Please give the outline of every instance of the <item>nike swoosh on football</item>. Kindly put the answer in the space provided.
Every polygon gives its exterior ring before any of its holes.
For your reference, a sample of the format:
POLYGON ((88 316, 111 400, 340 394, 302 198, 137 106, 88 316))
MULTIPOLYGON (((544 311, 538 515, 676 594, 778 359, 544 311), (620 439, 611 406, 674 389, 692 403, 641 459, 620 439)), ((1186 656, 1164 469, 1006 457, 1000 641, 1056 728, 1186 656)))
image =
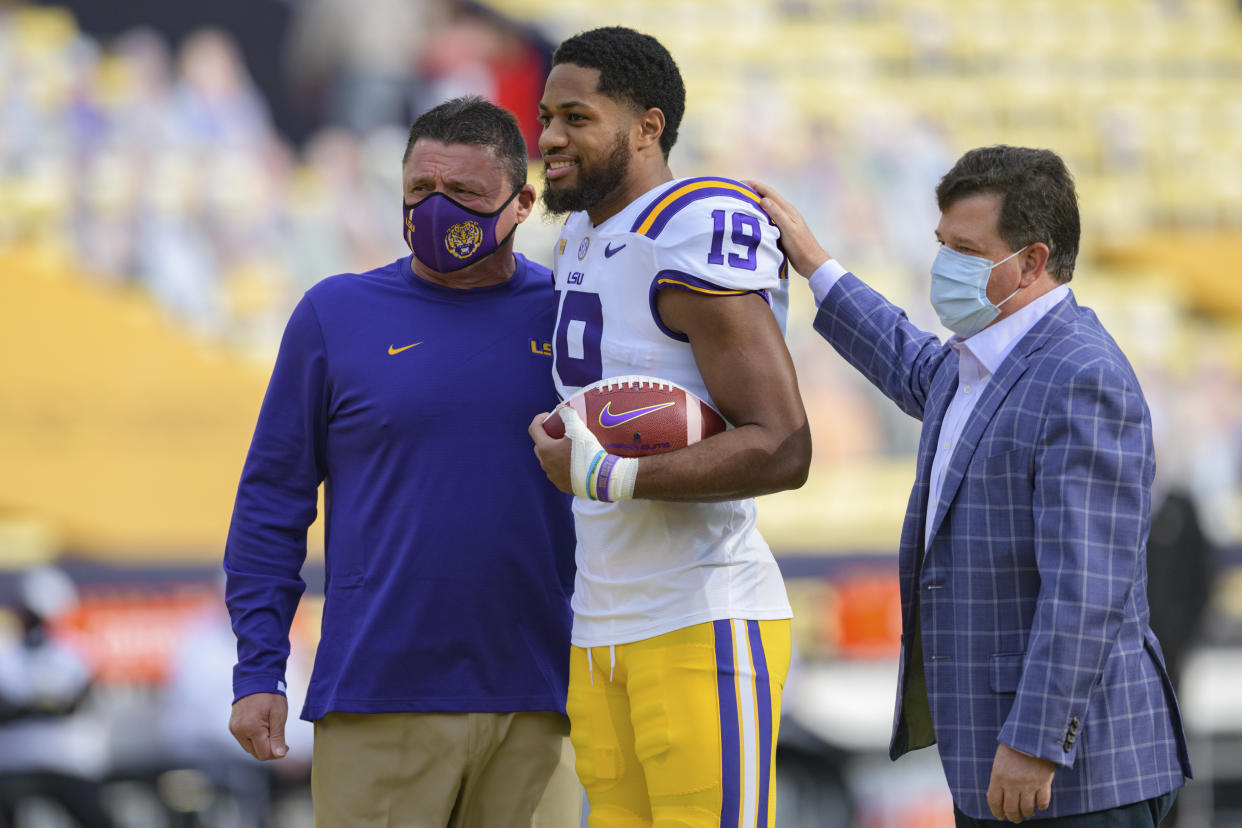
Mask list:
POLYGON ((674 405, 674 401, 636 409, 626 412, 615 414, 611 411, 611 401, 608 401, 600 413, 599 418, 600 425, 605 428, 611 428, 619 426, 643 416, 668 407, 674 405))
POLYGON ((611 244, 607 244, 604 251, 605 258, 609 258, 619 252, 628 245, 624 244, 612 249, 611 244))
POLYGON ((404 351, 422 344, 422 341, 399 348, 396 348, 390 344, 388 348, 388 355, 394 355, 404 351))

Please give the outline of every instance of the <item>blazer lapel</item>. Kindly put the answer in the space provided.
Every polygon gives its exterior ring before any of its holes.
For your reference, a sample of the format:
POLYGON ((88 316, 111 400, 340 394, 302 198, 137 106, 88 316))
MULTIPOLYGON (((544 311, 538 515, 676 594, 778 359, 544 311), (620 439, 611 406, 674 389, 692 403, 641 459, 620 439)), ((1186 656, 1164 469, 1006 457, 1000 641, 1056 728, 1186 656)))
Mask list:
MULTIPOLYGON (((925 518, 934 520, 931 537, 938 533, 959 488, 983 433, 997 410, 1017 381, 1030 366, 1029 357, 1042 348, 1054 331, 1071 321, 1079 310, 1072 293, 1053 307, 1014 347, 989 380, 981 397, 971 412, 946 470, 939 503, 935 505, 934 511, 925 518)), ((930 457, 927 461, 928 474, 931 466, 930 457)), ((956 389, 955 382, 950 396, 956 389)))

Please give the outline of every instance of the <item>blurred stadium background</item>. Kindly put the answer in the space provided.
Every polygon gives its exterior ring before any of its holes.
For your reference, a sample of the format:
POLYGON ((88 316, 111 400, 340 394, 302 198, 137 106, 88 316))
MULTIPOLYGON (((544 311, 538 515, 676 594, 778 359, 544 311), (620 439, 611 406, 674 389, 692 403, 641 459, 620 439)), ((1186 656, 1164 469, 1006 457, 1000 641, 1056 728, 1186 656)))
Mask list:
MULTIPOLYGON (((283 324, 301 292, 323 276, 379 266, 405 253, 396 223, 401 155, 410 118, 444 97, 481 93, 518 113, 537 156, 535 111, 551 46, 570 33, 599 25, 626 24, 660 37, 683 67, 689 100, 673 171, 765 179, 791 198, 841 260, 935 330, 925 286, 934 248, 934 183, 964 149, 996 142, 1048 147, 1064 155, 1079 184, 1085 230, 1074 291, 1101 316, 1140 372, 1156 423, 1159 471, 1151 559, 1153 620, 1176 664, 1197 777, 1181 798, 1176 826, 1242 826, 1242 440, 1242 9, 1228 0, 496 0, 486 5, 432 0, 216 0, 212 4, 79 0, 50 4, 0 0, 0 518, 0 696, 26 682, 24 705, 0 702, 0 798, 23 791, 43 752, 57 754, 66 774, 92 781, 118 826, 308 825, 306 729, 291 735, 295 756, 269 768, 248 760, 227 734, 232 643, 220 599, 219 563, 236 483, 283 324), (14 660, 40 599, 51 640, 82 674, 19 681, 14 660), (51 563, 71 578, 71 591, 44 570, 51 563)), ((782 732, 780 826, 951 826, 948 797, 931 751, 889 764, 885 753, 899 628, 894 559, 918 428, 868 387, 810 330, 810 292, 797 280, 788 337, 814 427, 815 465, 804 490, 763 499, 760 511, 795 600, 797 653, 782 732)), ((314 527, 290 686, 296 687, 314 651, 322 541, 314 527)), ((62 807, 49 795, 22 797, 12 828, 71 826, 62 807)), ((546 262, 557 224, 535 218, 518 233, 519 249, 546 262)))

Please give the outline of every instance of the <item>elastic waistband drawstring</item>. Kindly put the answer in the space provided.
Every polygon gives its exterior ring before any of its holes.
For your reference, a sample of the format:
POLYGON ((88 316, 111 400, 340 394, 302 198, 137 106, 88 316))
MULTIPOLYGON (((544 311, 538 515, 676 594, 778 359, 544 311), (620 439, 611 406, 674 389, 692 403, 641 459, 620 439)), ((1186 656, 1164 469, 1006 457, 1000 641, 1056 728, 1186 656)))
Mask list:
MULTIPOLYGON (((611 684, 614 680, 615 669, 616 663, 616 645, 609 645, 610 659, 610 670, 608 679, 611 684)), ((588 666, 589 683, 594 687, 592 648, 588 647, 585 649, 588 666)))

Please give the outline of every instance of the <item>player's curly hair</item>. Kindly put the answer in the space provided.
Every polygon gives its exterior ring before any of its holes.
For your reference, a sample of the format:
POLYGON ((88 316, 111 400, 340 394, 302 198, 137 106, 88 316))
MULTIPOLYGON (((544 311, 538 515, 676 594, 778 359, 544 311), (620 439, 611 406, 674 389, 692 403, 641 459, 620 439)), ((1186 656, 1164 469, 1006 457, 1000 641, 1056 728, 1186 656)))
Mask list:
POLYGON ((628 28, 612 26, 599 28, 579 33, 563 41, 553 54, 552 65, 567 63, 600 70, 598 91, 620 102, 627 103, 641 110, 658 107, 665 116, 665 126, 660 139, 660 146, 666 159, 675 143, 685 107, 685 87, 677 65, 666 48, 653 37, 628 28))
POLYGON ((460 144, 480 146, 490 149, 505 170, 512 186, 517 189, 526 183, 528 168, 526 145, 515 116, 507 110, 475 95, 448 100, 420 115, 411 126, 402 162, 404 167, 416 142, 424 138, 447 144, 460 144))

